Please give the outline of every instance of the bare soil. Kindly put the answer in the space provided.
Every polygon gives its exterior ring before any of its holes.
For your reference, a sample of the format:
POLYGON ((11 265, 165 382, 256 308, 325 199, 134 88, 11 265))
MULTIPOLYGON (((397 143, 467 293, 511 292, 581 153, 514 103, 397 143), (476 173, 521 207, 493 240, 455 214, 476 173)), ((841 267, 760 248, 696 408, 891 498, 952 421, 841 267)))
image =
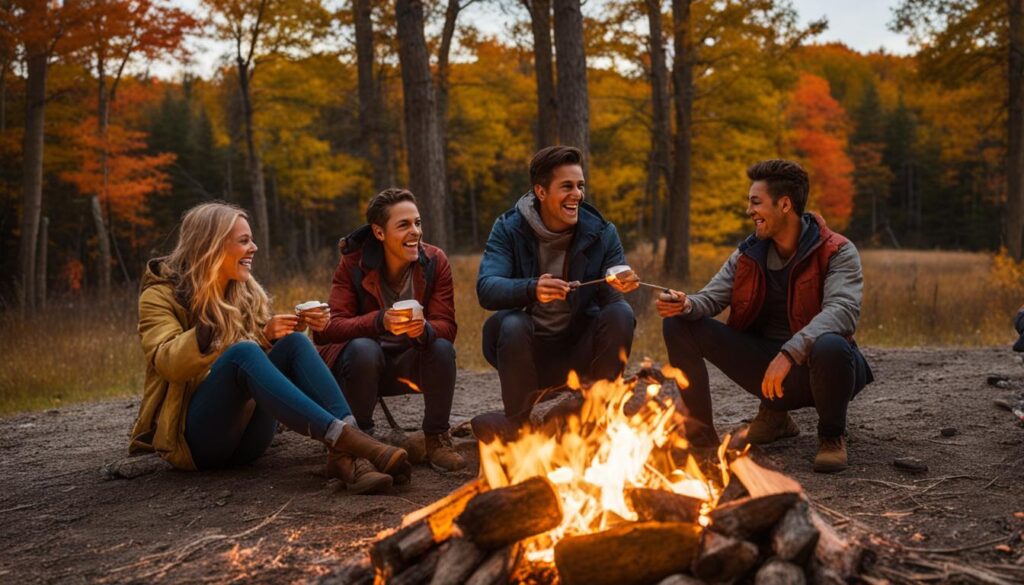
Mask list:
MULTIPOLYGON (((280 433, 267 454, 250 467, 196 474, 162 470, 129 480, 106 480, 99 468, 123 457, 138 402, 123 398, 0 419, 0 583, 95 583, 302 582, 323 574, 371 541, 378 531, 397 525, 403 515, 441 497, 474 475, 476 470, 446 475, 418 466, 412 483, 383 496, 352 496, 322 474, 323 447, 291 432, 280 433)), ((868 576, 900 582, 929 578, 949 581, 1024 582, 1024 431, 992 401, 1024 392, 1024 367, 1008 349, 866 350, 877 379, 852 403, 849 420, 850 469, 837 475, 813 474, 810 464, 816 448, 814 411, 804 410, 794 415, 804 432, 798 437, 753 451, 757 459, 798 479, 818 508, 844 532, 865 542, 874 553, 868 576), (928 472, 915 474, 895 468, 894 459, 913 456, 927 464, 928 472), (957 433, 946 438, 939 431, 953 427, 957 433), (1006 381, 990 384, 993 375, 1006 381)), ((453 417, 454 424, 501 405, 496 374, 460 371, 453 417)), ((738 429, 756 410, 756 401, 714 371, 716 417, 722 430, 738 429)), ((388 400, 402 425, 417 425, 422 401, 412 395, 388 400)), ((476 464, 475 442, 462 440, 458 445, 476 464)))

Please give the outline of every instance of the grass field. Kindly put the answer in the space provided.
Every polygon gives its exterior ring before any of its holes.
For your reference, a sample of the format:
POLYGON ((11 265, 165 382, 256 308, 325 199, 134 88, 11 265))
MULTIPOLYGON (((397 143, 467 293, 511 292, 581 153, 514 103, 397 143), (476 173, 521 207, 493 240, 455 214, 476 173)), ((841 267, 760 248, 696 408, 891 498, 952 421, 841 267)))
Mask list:
MULTIPOLYGON (((1010 322, 1024 299, 1024 269, 990 254, 957 252, 868 250, 862 253, 866 290, 858 337, 860 345, 891 347, 912 346, 979 346, 1011 344, 1015 338, 1010 322)), ((106 307, 82 299, 53 301, 44 315, 26 319, 12 312, 0 316, 0 414, 53 407, 67 403, 140 392, 144 370, 136 332, 136 292, 124 290, 106 307)), ((457 347, 460 368, 487 369, 480 350, 480 328, 488 313, 479 307, 474 294, 478 255, 452 257, 459 328, 457 347)), ((731 249, 694 246, 691 283, 658 274, 658 260, 646 248, 629 254, 631 265, 646 279, 690 292, 695 291, 715 273, 731 249)), ((269 287, 278 309, 284 311, 301 301, 328 298, 332 267, 326 258, 322 268, 310 274, 282 279, 269 287)), ((654 310, 651 291, 643 289, 629 295, 639 319, 632 356, 665 359, 660 320, 654 310)))

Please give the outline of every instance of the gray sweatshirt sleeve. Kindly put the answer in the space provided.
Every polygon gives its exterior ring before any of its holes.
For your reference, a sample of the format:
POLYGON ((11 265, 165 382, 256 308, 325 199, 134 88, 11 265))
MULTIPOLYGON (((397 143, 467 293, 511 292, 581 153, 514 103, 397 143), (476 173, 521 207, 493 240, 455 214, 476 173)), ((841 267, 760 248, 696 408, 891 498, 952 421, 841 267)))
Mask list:
POLYGON ((714 317, 723 311, 730 303, 737 262, 740 254, 739 250, 735 250, 729 257, 719 271, 703 289, 697 293, 688 296, 691 306, 689 311, 681 315, 685 320, 696 320, 706 317, 714 317))
POLYGON ((863 291, 863 274, 859 254, 853 243, 846 243, 831 257, 825 277, 822 310, 804 328, 797 332, 793 336, 783 347, 798 364, 805 364, 816 339, 825 333, 834 333, 845 336, 852 335, 855 331, 860 314, 863 291))

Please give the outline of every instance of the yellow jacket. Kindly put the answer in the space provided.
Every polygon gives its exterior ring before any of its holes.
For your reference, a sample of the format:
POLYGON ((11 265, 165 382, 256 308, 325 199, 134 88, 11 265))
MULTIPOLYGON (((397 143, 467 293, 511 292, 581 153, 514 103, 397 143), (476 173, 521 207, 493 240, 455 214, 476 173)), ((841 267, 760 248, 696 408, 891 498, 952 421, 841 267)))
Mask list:
POLYGON ((132 432, 129 453, 154 451, 177 468, 185 470, 196 469, 184 435, 187 410, 192 393, 207 376, 213 363, 223 351, 219 349, 211 349, 207 355, 200 352, 193 318, 176 296, 173 283, 161 275, 162 263, 157 259, 149 263, 143 278, 139 303, 139 321, 138 330, 146 363, 146 376, 143 396, 132 432))

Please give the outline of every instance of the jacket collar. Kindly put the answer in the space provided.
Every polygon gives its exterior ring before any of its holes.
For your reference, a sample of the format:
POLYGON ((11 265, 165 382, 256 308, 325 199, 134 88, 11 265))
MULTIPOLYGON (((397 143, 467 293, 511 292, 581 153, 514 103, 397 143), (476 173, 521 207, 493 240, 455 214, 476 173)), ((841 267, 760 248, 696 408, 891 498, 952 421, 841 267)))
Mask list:
MULTIPOLYGON (((341 238, 338 245, 340 252, 345 255, 361 251, 360 264, 366 273, 380 268, 384 265, 384 252, 382 243, 373 236, 370 224, 365 224, 348 235, 341 238)), ((422 241, 418 249, 418 259, 417 263, 421 266, 426 266, 428 259, 422 241)))
MULTIPOLYGON (((828 232, 824 219, 818 214, 811 212, 805 212, 801 218, 801 233, 794 261, 791 265, 801 262, 815 250, 823 241, 823 234, 828 232)), ((752 234, 745 239, 739 246, 740 252, 752 258, 762 266, 766 266, 768 249, 772 243, 771 239, 759 240, 752 234)))

